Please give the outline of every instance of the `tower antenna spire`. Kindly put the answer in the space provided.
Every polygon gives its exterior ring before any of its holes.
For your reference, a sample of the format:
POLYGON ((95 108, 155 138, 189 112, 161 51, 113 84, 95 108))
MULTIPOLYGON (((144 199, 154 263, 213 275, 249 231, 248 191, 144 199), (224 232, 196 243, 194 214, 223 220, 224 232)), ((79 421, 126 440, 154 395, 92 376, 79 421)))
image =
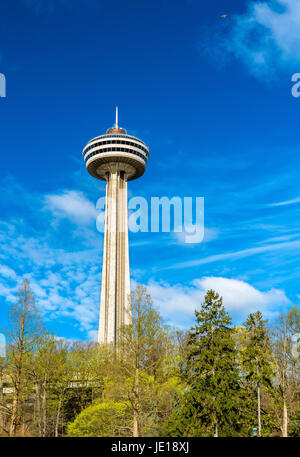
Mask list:
POLYGON ((116 117, 115 128, 118 128, 118 106, 116 106, 116 117))

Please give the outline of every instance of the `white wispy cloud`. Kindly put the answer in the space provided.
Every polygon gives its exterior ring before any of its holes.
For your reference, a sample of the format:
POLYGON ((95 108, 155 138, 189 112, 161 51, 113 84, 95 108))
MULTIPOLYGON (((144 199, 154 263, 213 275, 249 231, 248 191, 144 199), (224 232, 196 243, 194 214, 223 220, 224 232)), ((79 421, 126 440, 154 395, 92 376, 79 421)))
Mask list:
POLYGON ((256 76, 267 78, 277 71, 283 69, 295 69, 295 65, 300 62, 300 4, 299 0, 271 0, 267 1, 252 1, 249 5, 248 11, 244 14, 230 17, 230 22, 229 35, 219 43, 223 52, 232 54, 246 65, 250 72, 256 76))
POLYGON ((97 212, 95 205, 86 198, 82 192, 71 190, 66 190, 59 194, 52 194, 46 195, 45 200, 45 209, 50 210, 55 217, 59 219, 66 218, 77 223, 89 223, 92 219, 96 220, 97 212))
POLYGON ((217 277, 206 277, 199 280, 194 281, 195 285, 205 290, 214 289, 223 297, 224 304, 229 312, 238 315, 244 315, 259 310, 263 312, 266 317, 272 317, 277 311, 277 309, 290 304, 291 303, 283 290, 273 288, 264 292, 257 289, 248 283, 240 280, 217 277))
MULTIPOLYGON (((277 202, 269 204, 270 207, 276 207, 290 205, 298 203, 300 203, 300 197, 296 197, 296 198, 280 202, 277 202)), ((300 23, 299 26, 300 28, 300 23)))
MULTIPOLYGON (((29 220, 13 217, 0 221, 0 294, 3 306, 13 302, 19 285, 24 276, 29 278, 36 297, 37 304, 47 322, 67 323, 73 325, 83 337, 95 338, 98 326, 101 280, 100 272, 101 266, 101 246, 103 236, 97 232, 93 221, 96 215, 95 207, 82 192, 71 190, 44 195, 34 195, 34 205, 30 205, 31 195, 18 187, 18 192, 25 197, 26 207, 31 211, 29 220), (61 227, 53 231, 52 220, 59 220, 61 227), (77 230, 82 236, 75 239, 71 237, 77 230)), ((283 291, 269 287, 268 291, 261 291, 244 282, 226 278, 228 272, 218 272, 222 278, 210 277, 197 279, 186 286, 151 281, 148 285, 149 291, 153 297, 154 303, 160 307, 163 315, 176 326, 189 327, 193 320, 194 309, 202 303, 206 289, 212 287, 224 296, 224 303, 231 314, 241 318, 250 311, 259 308, 268 316, 272 314, 274 308, 287 304, 288 300, 283 291), (240 297, 234 301, 234 295, 240 297)), ((229 259, 237 259, 266 252, 284 250, 295 253, 296 249, 300 248, 300 239, 285 243, 274 243, 238 251, 214 255, 170 265, 165 268, 182 268, 229 259)), ((213 238, 218 236, 216 229, 209 229, 206 236, 213 238)), ((15 202, 15 190, 10 201, 15 202)), ((144 270, 138 279, 143 280, 144 270)), ((19 206, 14 212, 19 215, 19 206)), ((135 271, 137 280, 140 272, 135 271)))
MULTIPOLYGON (((68 318, 82 333, 90 338, 95 339, 98 324, 100 297, 100 271, 101 259, 97 247, 93 250, 88 251, 72 252, 62 249, 58 249, 42 240, 29 240, 29 250, 24 236, 18 236, 17 227, 8 234, 6 230, 0 230, 0 246, 6 257, 8 263, 11 258, 18 258, 18 262, 22 267, 31 283, 39 308, 47 322, 55 320, 61 321, 68 318)), ((243 281, 221 277, 204 277, 193 281, 186 286, 179 284, 172 285, 162 282, 150 281, 147 286, 155 304, 159 307, 164 317, 172 324, 186 329, 192 324, 194 310, 199 307, 203 300, 207 289, 212 288, 219 292, 224 298, 224 304, 231 315, 237 319, 244 319, 247 314, 258 309, 262 310, 266 317, 271 317, 276 311, 276 307, 287 305, 289 301, 284 292, 278 289, 273 289, 263 292, 243 281)), ((2 265, 0 271, 0 295, 9 303, 14 301, 16 292, 22 276, 10 267, 2 265)))
POLYGON ((259 243, 260 244, 272 243, 277 242, 283 242, 287 241, 292 240, 299 237, 300 233, 299 229, 296 233, 291 233, 286 235, 271 237, 266 239, 259 243))
POLYGON ((34 247, 32 244, 33 240, 28 239, 29 249, 23 236, 18 236, 18 230, 15 231, 12 238, 0 230, 0 248, 7 263, 0 266, 0 296, 9 304, 15 301, 18 288, 21 282, 25 277, 29 279, 39 309, 46 321, 71 319, 76 327, 85 335, 97 328, 100 298, 100 268, 101 258, 98 251, 99 246, 95 246, 94 250, 74 252, 55 248, 50 241, 48 245, 44 240, 34 240, 34 247), (10 267, 11 258, 18 259, 19 274, 10 267))
POLYGON ((195 225, 191 224, 183 228, 182 232, 172 232, 172 235, 175 242, 186 247, 192 247, 202 242, 206 243, 217 239, 219 235, 219 230, 215 228, 204 227, 204 229, 200 226, 195 225), (190 239, 193 242, 189 242, 190 239))
POLYGON ((45 195, 29 194, 10 178, 10 192, 5 194, 10 204, 11 212, 19 214, 19 206, 13 206, 16 200, 16 194, 21 196, 30 212, 29 220, 13 216, 0 221, 0 294, 2 305, 7 307, 15 301, 18 288, 21 282, 25 277, 29 279, 40 311, 47 322, 57 320, 61 322, 71 322, 81 333, 83 337, 96 330, 98 323, 101 279, 100 275, 102 234, 96 231, 95 217, 97 213, 94 204, 90 202, 82 192, 71 190, 45 195), (62 223, 58 230, 53 230, 53 224, 56 220, 62 223), (74 233, 78 235, 74 241, 74 233))
POLYGON ((16 279, 17 276, 14 270, 11 268, 5 265, 0 265, 0 276, 4 277, 5 278, 12 279, 16 279))
POLYGON ((90 330, 88 333, 88 339, 91 341, 97 341, 98 339, 98 330, 90 330))
POLYGON ((206 264, 225 260, 229 259, 233 260, 270 252, 282 251, 284 250, 289 251, 293 251, 300 248, 300 240, 299 239, 287 242, 279 243, 269 244, 262 246, 254 247, 237 251, 213 255, 199 259, 181 262, 170 265, 160 268, 156 270, 162 270, 179 269, 192 267, 206 264))
POLYGON ((17 286, 15 285, 14 287, 10 285, 6 285, 1 282, 0 285, 0 296, 5 298, 5 299, 8 303, 12 303, 15 302, 16 298, 15 295, 17 291, 17 286))
POLYGON ((191 325, 193 318, 195 309, 199 310, 207 290, 212 289, 219 293, 223 298, 223 303, 226 309, 235 321, 242 322, 250 312, 254 312, 260 310, 266 318, 271 318, 281 311, 282 307, 289 305, 290 301, 283 290, 277 289, 271 289, 267 291, 261 291, 246 282, 240 280, 221 277, 204 277, 192 281, 188 286, 176 285, 170 285, 164 282, 159 282, 151 281, 146 285, 155 305, 158 306, 163 316, 173 324, 181 328, 185 328, 191 325))

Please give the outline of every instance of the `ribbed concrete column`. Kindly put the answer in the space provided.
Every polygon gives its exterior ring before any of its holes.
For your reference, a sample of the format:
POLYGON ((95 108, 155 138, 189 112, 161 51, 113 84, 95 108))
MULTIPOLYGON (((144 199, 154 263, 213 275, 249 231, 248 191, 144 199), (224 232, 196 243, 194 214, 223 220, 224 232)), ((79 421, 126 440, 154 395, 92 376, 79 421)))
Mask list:
POLYGON ((100 344, 117 343, 119 330, 122 325, 131 323, 130 285, 129 264, 128 233, 127 190, 127 183, 125 171, 119 171, 119 165, 117 164, 110 164, 106 176, 107 183, 106 188, 105 232, 104 241, 102 279, 99 330, 98 340, 100 344))

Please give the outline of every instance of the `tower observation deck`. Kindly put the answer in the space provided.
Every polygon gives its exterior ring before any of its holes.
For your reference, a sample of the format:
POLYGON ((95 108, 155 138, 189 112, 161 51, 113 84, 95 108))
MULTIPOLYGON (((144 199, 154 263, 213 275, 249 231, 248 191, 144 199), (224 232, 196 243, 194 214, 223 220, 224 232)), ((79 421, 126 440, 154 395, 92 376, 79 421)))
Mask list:
POLYGON ((105 132, 106 134, 98 136, 89 141, 83 150, 83 156, 88 172, 95 178, 106 181, 106 197, 104 242, 102 276, 98 343, 103 344, 117 344, 120 327, 131 323, 132 319, 130 296, 130 282, 128 236, 127 187, 127 181, 137 179, 145 172, 150 153, 149 149, 143 141, 133 136, 127 134, 126 130, 118 126, 118 108, 116 108, 116 124, 105 132))

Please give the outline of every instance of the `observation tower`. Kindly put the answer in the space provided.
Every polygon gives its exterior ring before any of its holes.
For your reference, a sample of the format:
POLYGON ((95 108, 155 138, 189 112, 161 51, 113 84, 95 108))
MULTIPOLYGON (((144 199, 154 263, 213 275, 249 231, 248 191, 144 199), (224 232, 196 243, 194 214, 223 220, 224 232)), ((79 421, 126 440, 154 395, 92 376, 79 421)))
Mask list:
POLYGON ((98 340, 99 344, 117 344, 120 326, 132 323, 132 318, 130 296, 129 251, 128 242, 127 182, 141 177, 145 171, 150 153, 149 149, 143 141, 133 136, 127 134, 126 130, 118 126, 118 108, 116 108, 116 121, 114 126, 106 131, 106 134, 98 136, 89 141, 83 150, 83 155, 87 170, 92 176, 106 182, 105 226, 101 291, 100 314, 98 340))

